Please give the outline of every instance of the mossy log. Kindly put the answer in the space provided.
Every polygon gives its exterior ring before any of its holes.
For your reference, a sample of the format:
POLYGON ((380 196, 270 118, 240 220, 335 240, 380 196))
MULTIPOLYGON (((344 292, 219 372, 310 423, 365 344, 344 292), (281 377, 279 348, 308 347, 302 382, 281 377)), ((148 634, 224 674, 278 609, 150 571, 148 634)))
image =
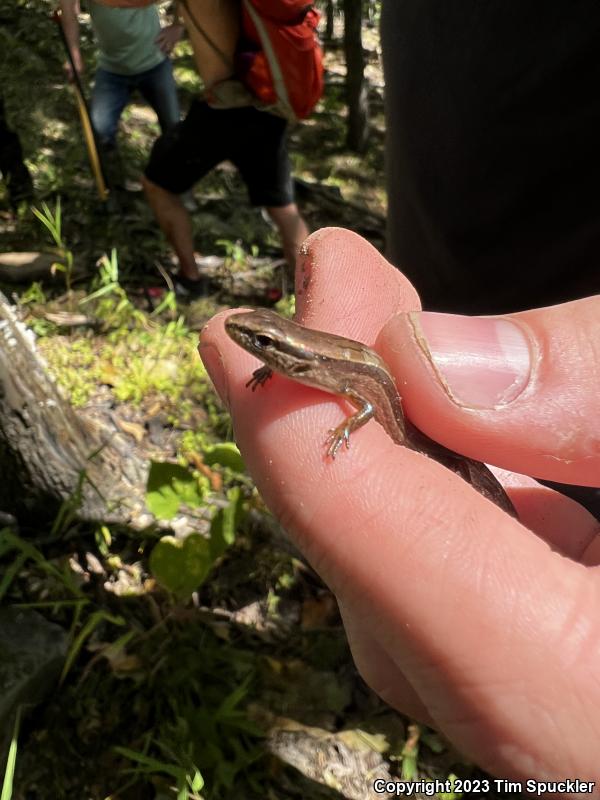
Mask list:
POLYGON ((33 334, 21 323, 4 295, 0 293, 0 466, 3 478, 0 484, 0 510, 14 515, 21 521, 32 521, 52 517, 64 501, 78 497, 76 512, 79 518, 134 524, 144 509, 144 491, 147 467, 144 461, 134 450, 132 444, 117 431, 77 413, 59 391, 35 345, 33 334))

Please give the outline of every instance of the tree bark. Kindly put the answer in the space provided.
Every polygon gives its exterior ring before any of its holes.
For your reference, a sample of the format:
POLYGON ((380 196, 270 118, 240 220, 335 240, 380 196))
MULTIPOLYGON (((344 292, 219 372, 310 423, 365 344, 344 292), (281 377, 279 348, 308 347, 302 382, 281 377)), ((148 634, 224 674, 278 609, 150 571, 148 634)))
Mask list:
POLYGON ((331 42, 334 37, 335 4, 335 0, 326 0, 325 7, 326 22, 325 26, 324 37, 326 41, 331 42))
POLYGON ((367 85, 364 74, 365 61, 362 43, 362 0, 344 0, 344 45, 347 71, 346 80, 347 99, 349 112, 348 117, 347 146, 358 154, 366 151, 368 136, 368 96, 367 85))
POLYGON ((75 412, 48 374, 43 360, 37 351, 31 335, 18 320, 4 295, 0 293, 0 462, 2 473, 0 484, 0 510, 14 514, 19 521, 28 523, 54 517, 62 502, 73 499, 76 517, 133 524, 143 511, 146 479, 146 465, 123 435, 75 412))

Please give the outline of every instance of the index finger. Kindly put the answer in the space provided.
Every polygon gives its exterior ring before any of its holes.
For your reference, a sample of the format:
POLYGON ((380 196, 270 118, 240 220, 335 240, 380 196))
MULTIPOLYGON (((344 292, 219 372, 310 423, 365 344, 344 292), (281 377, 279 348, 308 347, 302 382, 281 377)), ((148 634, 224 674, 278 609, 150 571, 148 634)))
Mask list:
POLYGON ((296 277, 296 318, 305 326, 345 336, 372 346, 386 321, 394 314, 403 311, 415 311, 420 309, 420 300, 413 286, 398 270, 394 269, 374 247, 356 233, 339 228, 325 228, 314 233, 305 242, 299 255, 296 277))

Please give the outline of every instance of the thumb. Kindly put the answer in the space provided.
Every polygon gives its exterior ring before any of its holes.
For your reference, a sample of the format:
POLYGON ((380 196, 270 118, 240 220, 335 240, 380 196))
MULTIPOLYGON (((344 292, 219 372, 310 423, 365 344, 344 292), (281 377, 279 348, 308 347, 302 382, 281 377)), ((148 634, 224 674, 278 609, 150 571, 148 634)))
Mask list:
POLYGON ((545 479, 592 486, 600 485, 600 295, 566 304, 498 317, 469 317, 426 312, 395 315, 380 334, 377 347, 395 374, 408 417, 431 438, 458 452, 519 472, 545 479))

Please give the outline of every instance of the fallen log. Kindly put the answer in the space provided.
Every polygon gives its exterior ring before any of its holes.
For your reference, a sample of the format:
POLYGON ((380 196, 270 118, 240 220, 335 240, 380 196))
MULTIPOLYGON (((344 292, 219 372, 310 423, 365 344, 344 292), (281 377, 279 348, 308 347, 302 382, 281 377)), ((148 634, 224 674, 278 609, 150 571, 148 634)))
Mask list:
POLYGON ((0 463, 3 479, 0 483, 0 510, 13 514, 22 522, 53 518, 61 504, 71 498, 75 498, 78 518, 133 524, 143 514, 147 466, 124 436, 114 428, 76 413, 48 373, 43 359, 37 350, 32 332, 21 323, 4 295, 0 292, 0 463))
POLYGON ((31 252, 8 252, 0 254, 0 280, 12 283, 27 283, 49 277, 52 265, 57 260, 57 256, 49 253, 31 252))

